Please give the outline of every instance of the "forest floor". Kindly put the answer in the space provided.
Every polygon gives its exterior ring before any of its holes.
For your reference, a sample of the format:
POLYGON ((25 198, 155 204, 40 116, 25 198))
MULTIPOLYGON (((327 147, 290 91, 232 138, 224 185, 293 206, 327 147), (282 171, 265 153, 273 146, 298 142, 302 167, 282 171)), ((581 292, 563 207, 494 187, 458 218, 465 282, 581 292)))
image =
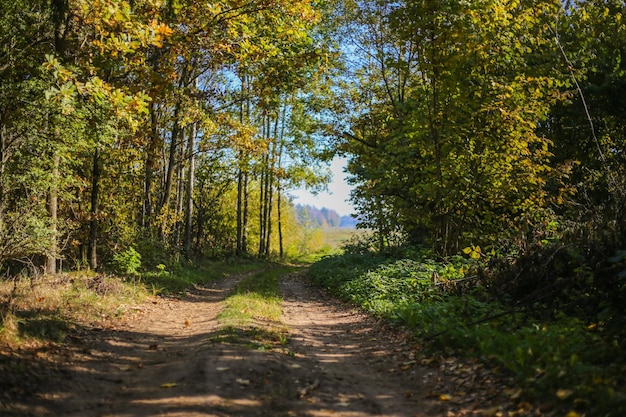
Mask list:
MULTIPOLYGON (((243 277, 227 277, 193 290, 183 297, 158 297, 132 308, 133 313, 95 327, 76 328, 66 342, 12 353, 23 362, 3 369, 4 393, 0 395, 0 416, 225 416, 316 417, 389 416, 485 416, 520 415, 505 382, 496 378, 478 364, 462 362, 454 358, 424 356, 407 335, 371 318, 350 306, 335 300, 309 282, 303 270, 280 277, 280 288, 283 299, 281 323, 285 339, 265 344, 247 340, 245 330, 236 338, 223 332, 216 319, 228 295, 243 277), (20 374, 11 376, 10 369, 20 374)), ((250 331, 261 332, 266 324, 259 320, 250 331)))

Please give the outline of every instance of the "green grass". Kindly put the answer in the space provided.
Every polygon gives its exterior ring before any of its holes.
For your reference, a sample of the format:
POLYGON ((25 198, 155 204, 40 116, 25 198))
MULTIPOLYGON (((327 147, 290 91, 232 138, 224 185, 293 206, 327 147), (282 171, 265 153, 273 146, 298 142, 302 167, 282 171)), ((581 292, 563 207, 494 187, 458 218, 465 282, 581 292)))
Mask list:
POLYGON ((137 284, 141 285, 149 292, 154 294, 175 295, 183 294, 188 289, 198 285, 204 285, 219 278, 229 275, 244 273, 265 267, 266 263, 261 261, 249 259, 239 259, 227 261, 207 261, 197 265, 189 266, 178 266, 168 270, 167 266, 162 265, 160 269, 155 270, 142 273, 135 279, 137 284))
POLYGON ((356 237, 362 236, 368 233, 366 231, 361 229, 347 228, 325 228, 321 229, 323 241, 324 245, 334 250, 340 249, 344 246, 346 242, 350 241, 356 237))
POLYGON ((213 338, 214 342, 243 344, 260 349, 268 349, 285 345, 287 341, 287 332, 285 327, 280 321, 282 313, 282 299, 279 293, 278 278, 283 275, 295 270, 295 267, 280 267, 260 272, 250 276, 241 281, 234 291, 225 301, 225 307, 218 316, 221 329, 217 336, 213 338))

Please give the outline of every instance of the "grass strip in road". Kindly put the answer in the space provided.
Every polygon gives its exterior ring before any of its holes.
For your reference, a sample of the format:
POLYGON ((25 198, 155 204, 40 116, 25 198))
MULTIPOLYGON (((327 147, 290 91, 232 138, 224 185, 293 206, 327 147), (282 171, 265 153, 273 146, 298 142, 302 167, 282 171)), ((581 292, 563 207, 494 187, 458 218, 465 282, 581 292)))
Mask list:
POLYGON ((224 310, 217 316, 220 324, 220 331, 212 340, 217 343, 227 343, 242 344, 254 348, 266 350, 283 347, 287 342, 287 329, 280 321, 282 313, 282 298, 279 291, 279 277, 294 271, 295 267, 281 267, 260 272, 244 279, 226 300, 224 310))

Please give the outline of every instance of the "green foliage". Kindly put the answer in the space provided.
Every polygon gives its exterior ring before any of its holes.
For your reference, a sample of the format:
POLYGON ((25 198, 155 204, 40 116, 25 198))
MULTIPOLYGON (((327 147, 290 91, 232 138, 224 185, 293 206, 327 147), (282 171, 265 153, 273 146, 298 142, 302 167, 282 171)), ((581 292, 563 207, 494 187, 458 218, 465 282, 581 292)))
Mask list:
POLYGON ((551 143, 534 130, 546 118, 554 102, 564 99, 557 89, 568 81, 564 74, 554 71, 556 52, 549 29, 559 12, 560 1, 528 2, 481 0, 470 2, 358 2, 347 33, 362 52, 355 78, 356 90, 347 94, 349 130, 339 147, 352 157, 349 167, 357 190, 353 195, 365 225, 384 237, 401 232, 413 243, 427 243, 440 254, 449 255, 470 244, 485 246, 502 238, 517 236, 549 214, 546 184, 560 181, 550 168, 551 143))
POLYGON ((435 284, 436 281, 446 282, 460 279, 473 265, 462 258, 451 258, 445 262, 437 262, 430 260, 395 259, 382 256, 347 253, 342 255, 335 255, 325 258, 311 266, 310 273, 319 284, 331 290, 343 298, 358 304, 374 314, 389 318, 398 317, 397 309, 404 309, 432 298, 438 299, 442 294, 435 284))
POLYGON ((113 255, 112 261, 112 265, 116 272, 127 275, 134 275, 138 273, 141 266, 141 256, 133 247, 129 247, 129 248, 113 255))

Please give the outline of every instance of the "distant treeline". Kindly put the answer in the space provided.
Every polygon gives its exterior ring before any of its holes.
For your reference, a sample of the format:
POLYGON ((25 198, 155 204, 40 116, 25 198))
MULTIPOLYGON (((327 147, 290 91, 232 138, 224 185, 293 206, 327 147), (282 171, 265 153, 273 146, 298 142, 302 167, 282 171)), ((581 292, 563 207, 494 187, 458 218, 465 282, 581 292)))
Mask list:
POLYGON ((296 207, 296 216, 299 222, 305 225, 309 224, 315 227, 330 228, 336 227, 345 228, 356 228, 357 220, 350 215, 341 216, 334 210, 326 208, 317 209, 317 207, 306 205, 306 206, 298 204, 296 207))

